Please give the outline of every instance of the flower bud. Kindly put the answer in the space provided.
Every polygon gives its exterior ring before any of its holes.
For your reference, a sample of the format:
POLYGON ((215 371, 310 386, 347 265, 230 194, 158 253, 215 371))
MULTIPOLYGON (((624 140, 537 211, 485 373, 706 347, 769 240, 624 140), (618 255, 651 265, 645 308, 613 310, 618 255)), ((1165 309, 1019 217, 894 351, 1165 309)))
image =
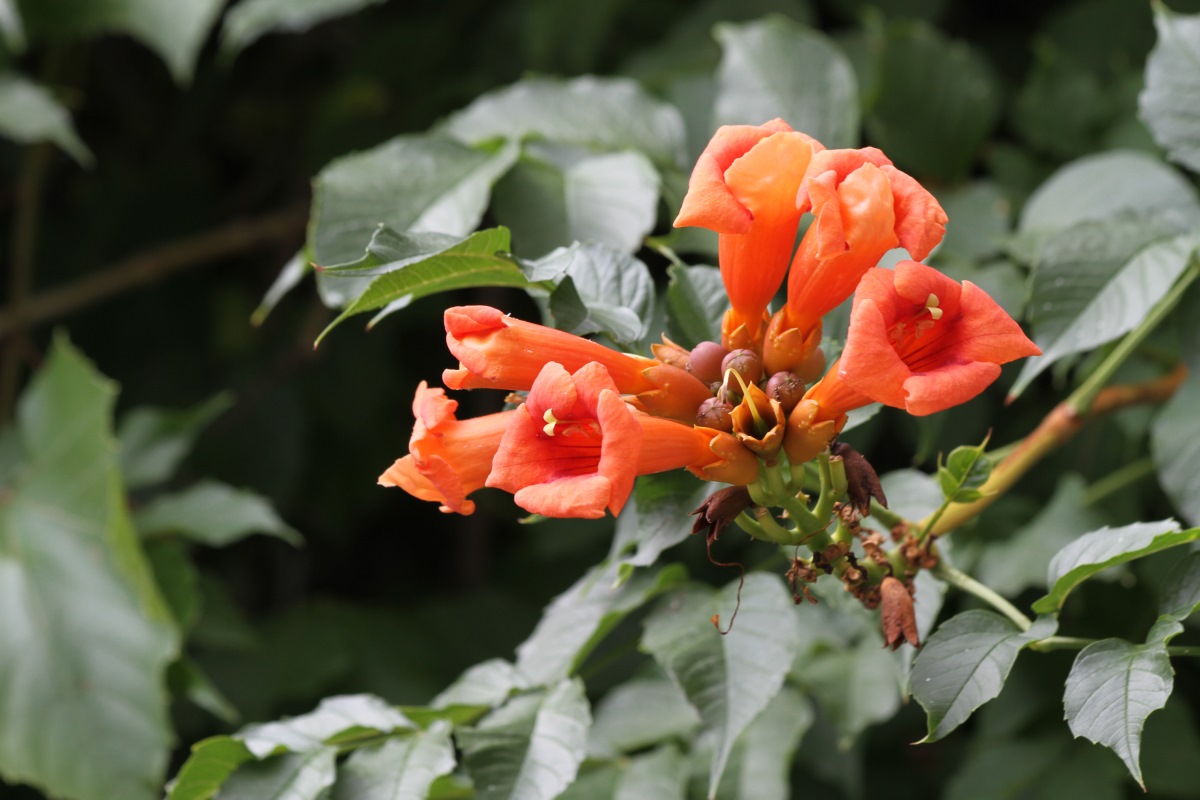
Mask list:
POLYGON ((767 396, 779 402, 785 414, 789 413, 803 397, 806 387, 803 381, 793 372, 776 372, 767 382, 766 391, 767 396))
POLYGON ((723 374, 722 363, 728 352, 725 348, 716 342, 706 341, 698 344, 691 352, 687 365, 687 369, 700 380, 707 384, 718 382, 722 379, 723 374))
POLYGON ((762 361, 758 354, 748 349, 738 349, 730 352, 725 356, 721 364, 721 370, 723 374, 732 369, 739 374, 744 382, 748 385, 757 384, 762 377, 762 361))
POLYGON ((881 623, 886 647, 896 650, 905 641, 917 648, 920 644, 915 615, 914 605, 910 590, 899 580, 891 575, 884 578, 880 586, 881 596, 881 623))
POLYGON ((682 369, 686 369, 688 365, 689 351, 671 340, 663 333, 661 344, 657 343, 651 344, 651 350, 655 358, 661 362, 682 369))
POLYGON ((727 432, 733 432, 732 405, 713 396, 702 402, 698 408, 696 418, 696 424, 703 427, 711 428, 727 432))

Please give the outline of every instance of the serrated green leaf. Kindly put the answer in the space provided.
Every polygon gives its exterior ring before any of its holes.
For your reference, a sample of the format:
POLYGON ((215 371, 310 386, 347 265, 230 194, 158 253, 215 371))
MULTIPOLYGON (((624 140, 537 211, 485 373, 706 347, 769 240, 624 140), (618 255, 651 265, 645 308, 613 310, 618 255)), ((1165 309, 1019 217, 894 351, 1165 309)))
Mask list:
POLYGON ((630 254, 641 247, 645 236, 654 228, 659 198, 659 176, 649 159, 637 151, 594 153, 580 146, 543 142, 530 142, 524 146, 522 157, 513 168, 495 187, 493 205, 494 218, 512 230, 516 250, 524 254, 538 256, 576 241, 595 241, 630 254))
POLYGON ((386 0, 244 0, 231 9, 224 19, 221 35, 221 49, 224 56, 230 57, 263 35, 274 32, 299 33, 330 19, 349 14, 369 6, 381 3, 386 0))
POLYGON ((623 78, 601 78, 587 76, 564 81, 545 78, 528 79, 480 96, 466 108, 450 116, 439 130, 471 145, 498 137, 516 141, 532 138, 608 151, 633 149, 643 153, 660 166, 683 166, 684 125, 677 109, 649 94, 634 81, 623 78))
POLYGON ((262 759, 278 752, 309 753, 321 751, 327 743, 348 730, 369 730, 384 734, 398 731, 415 730, 416 726, 396 708, 378 697, 362 694, 329 697, 322 700, 314 711, 284 720, 247 726, 236 734, 256 758, 262 759))
POLYGON ((1032 607, 1037 614, 1056 613, 1070 592, 1080 583, 1102 570, 1200 538, 1200 527, 1182 531, 1173 519, 1154 522, 1142 522, 1116 528, 1107 527, 1083 535, 1059 551, 1052 560, 1048 569, 1047 584, 1050 588, 1048 594, 1034 603, 1032 607))
POLYGON ((814 711, 808 699, 794 689, 785 687, 742 734, 731 756, 727 773, 716 795, 716 800, 787 800, 792 797, 790 782, 793 758, 803 736, 814 720, 814 711))
POLYGON ((629 759, 612 796, 613 800, 685 800, 688 774, 688 762, 675 745, 667 745, 629 759))
POLYGON ((1116 150, 1083 157, 1061 167, 1033 193, 1022 209, 1018 229, 1022 233, 1044 233, 1064 229, 1081 222, 1107 220, 1123 213, 1139 213, 1148 217, 1159 211, 1183 212, 1192 220, 1200 214, 1195 191, 1179 173, 1152 155, 1130 150, 1116 150))
POLYGON ((464 765, 475 783, 476 796, 483 800, 518 798, 522 800, 549 800, 561 793, 574 778, 585 755, 587 730, 591 720, 582 682, 575 679, 561 682, 542 693, 517 696, 485 718, 475 728, 458 731, 457 738, 464 755, 464 765))
POLYGON ((778 116, 795 129, 811 135, 827 147, 854 147, 858 140, 859 112, 857 80, 849 62, 826 35, 777 16, 739 25, 723 24, 716 27, 716 35, 722 47, 722 57, 717 75, 717 94, 714 107, 715 124, 761 124, 778 116))
POLYGON ((881 636, 872 628, 870 632, 850 647, 816 653, 796 666, 804 685, 809 688, 838 732, 838 748, 844 750, 849 748, 867 727, 891 718, 900 707, 902 674, 900 665, 882 645, 881 636))
POLYGON ((175 534, 205 545, 216 547, 226 546, 254 533, 262 533, 280 538, 296 547, 304 544, 303 538, 282 520, 265 498, 249 490, 237 489, 215 481, 205 480, 184 490, 155 498, 135 515, 134 524, 143 538, 165 533, 175 534))
POLYGON ((75 39, 106 33, 122 33, 130 35, 155 52, 167 64, 177 84, 187 84, 190 80, 197 57, 224 4, 224 0, 174 0, 170 3, 163 3, 158 0, 121 0, 117 2, 95 2, 91 0, 25 0, 19 4, 31 40, 42 38, 54 40, 75 39))
POLYGON ((1051 636, 1058 625, 1049 617, 1039 618, 1029 630, 1023 631, 1010 621, 990 611, 968 610, 946 621, 928 639, 916 657, 910 679, 911 692, 928 714, 928 733, 922 741, 931 742, 942 738, 959 726, 979 707, 999 694, 1020 650, 1031 643, 1051 636))
POLYGON ((366 151, 335 159, 315 177, 308 243, 310 259, 324 268, 357 261, 381 224, 399 232, 435 232, 458 237, 466 236, 477 227, 490 200, 492 186, 516 161, 519 149, 514 143, 494 151, 467 147, 451 139, 428 135, 403 135, 366 151))
POLYGON ((0 773, 9 783, 30 783, 50 795, 89 800, 152 798, 162 781, 171 742, 164 672, 179 650, 179 637, 129 521, 110 422, 115 389, 61 336, 19 402, 16 431, 25 460, 0 500, 0 681, 0 773))
POLYGON ((432 294, 454 289, 478 286, 506 286, 526 288, 529 284, 523 272, 507 253, 509 242, 508 231, 502 227, 479 231, 458 242, 425 256, 416 256, 375 266, 378 260, 395 251, 391 246, 402 236, 382 227, 373 238, 366 258, 332 272, 331 281, 341 280, 344 274, 355 280, 362 278, 366 285, 358 296, 350 301, 342 312, 318 337, 317 344, 334 328, 348 318, 360 313, 386 307, 390 311, 403 307, 413 300, 432 294))
POLYGON ((69 112, 41 85, 15 73, 0 73, 0 135, 23 144, 45 141, 53 142, 74 158, 81 166, 89 167, 95 162, 90 151, 76 133, 69 112))
POLYGON ((655 572, 644 572, 617 586, 618 566, 614 564, 602 565, 593 568, 548 606, 533 633, 517 650, 516 670, 526 683, 533 686, 553 684, 574 673, 590 652, 620 620, 655 597, 678 586, 686 576, 682 565, 671 565, 655 572))
MULTIPOLYGON (((1064 357, 1087 351, 1118 338, 1137 327, 1157 303, 1165 297, 1183 273, 1193 264, 1200 241, 1200 234, 1187 234, 1154 244, 1141 251, 1115 273, 1095 294, 1073 311, 1067 324, 1054 336, 1046 336, 1043 331, 1035 330, 1035 342, 1042 348, 1043 354, 1026 359, 1019 374, 1010 391, 1011 396, 1019 395, 1041 372, 1064 357)), ((1057 280, 1068 280, 1061 276, 1057 280)))
POLYGON ((590 757, 609 758, 643 749, 654 744, 676 738, 683 739, 700 726, 701 720, 697 712, 688 702, 680 687, 664 674, 657 671, 648 675, 637 677, 610 690, 597 704, 593 712, 594 719, 589 734, 588 752, 590 757))
POLYGON ((19 55, 24 51, 26 44, 24 26, 14 0, 0 0, 0 39, 11 54, 19 55))
POLYGON ((191 754, 176 777, 168 787, 167 800, 209 800, 215 796, 221 786, 238 767, 255 757, 242 742, 227 736, 213 736, 192 745, 191 754))
POLYGON ((604 333, 619 344, 632 347, 645 338, 654 306, 655 294, 653 281, 645 264, 637 258, 597 243, 573 245, 574 252, 557 287, 550 293, 549 306, 556 327, 580 335, 604 333))
POLYGON ((865 129, 880 148, 902 169, 921 176, 935 176, 954 183, 966 177, 981 145, 994 127, 1000 109, 1000 94, 989 64, 965 42, 949 40, 929 25, 914 22, 891 24, 886 31, 878 64, 879 88, 865 116, 865 129))
POLYGON ((1029 587, 1046 588, 1047 569, 1054 555, 1082 532, 1095 529, 1105 524, 1103 515, 1089 507, 1085 500, 1086 484, 1077 473, 1066 473, 1061 478, 1053 495, 1036 516, 1005 541, 990 542, 985 545, 975 571, 980 581, 1004 595, 1013 596, 1029 587))
POLYGON ((243 764, 221 785, 219 800, 262 800, 266 798, 280 798, 284 800, 323 800, 335 780, 337 750, 331 746, 304 752, 279 754, 260 761, 251 761, 243 764))
POLYGON ((332 794, 332 800, 425 800, 433 783, 438 777, 448 774, 455 766, 454 750, 450 737, 451 725, 444 721, 437 721, 428 730, 403 738, 391 738, 380 744, 364 746, 354 751, 339 770, 332 794))
POLYGON ((1159 609, 1160 615, 1167 616, 1181 622, 1200 609, 1200 552, 1193 552, 1175 564, 1168 576, 1162 590, 1159 609))
POLYGON ((469 725, 475 722, 490 710, 489 705, 472 705, 448 704, 443 707, 434 708, 429 706, 399 706, 399 710, 415 724, 422 729, 427 729, 439 721, 444 721, 455 727, 469 725))
POLYGON ((992 464, 984 451, 985 444, 977 446, 960 446, 951 451, 946 460, 946 467, 959 485, 965 488, 975 488, 983 484, 990 475, 992 464))
POLYGON ((121 471, 127 487, 137 489, 163 482, 173 476, 179 464, 190 451, 195 440, 203 428, 232 405, 232 399, 228 394, 222 393, 191 409, 179 410, 143 406, 132 409, 123 415, 118 423, 117 436, 119 441, 121 471))
POLYGON ((1144 88, 1139 97, 1139 117, 1171 158, 1194 171, 1200 171, 1200 114, 1197 110, 1200 99, 1200 79, 1195 66, 1200 57, 1200 15, 1182 15, 1173 13, 1163 4, 1155 3, 1153 7, 1158 40, 1146 63, 1144 88))
POLYGON ((776 576, 759 573, 746 576, 738 601, 738 581, 716 591, 695 586, 676 595, 668 596, 647 620, 642 645, 679 684, 702 717, 706 734, 713 736, 715 753, 709 773, 709 795, 715 793, 736 739, 751 721, 778 693, 800 643, 789 594, 776 576), (722 636, 712 625, 713 615, 718 615, 728 633, 722 636), (729 624, 736 606, 738 616, 729 624))
POLYGON ((1154 711, 1164 706, 1173 688, 1173 672, 1164 641, 1135 645, 1121 639, 1106 639, 1089 645, 1078 654, 1067 678, 1064 693, 1065 716, 1072 733, 1112 749, 1122 760, 1135 780, 1144 787, 1139 761, 1142 731, 1146 718, 1154 711))
POLYGON ((449 686, 435 697, 431 704, 435 708, 446 708, 454 705, 475 706, 473 705, 500 706, 515 690, 531 688, 512 664, 501 659, 491 659, 470 667, 449 686))
POLYGON ((699 481, 684 470, 638 477, 630 500, 618 518, 610 556, 623 564, 640 567, 650 566, 656 562, 663 551, 683 541, 690 536, 693 519, 690 515, 716 487, 714 483, 699 481))
POLYGON ((670 280, 666 294, 666 308, 668 332, 671 338, 682 346, 690 348, 703 341, 719 341, 721 321, 729 303, 719 270, 708 266, 682 266, 673 264, 667 268, 670 280))

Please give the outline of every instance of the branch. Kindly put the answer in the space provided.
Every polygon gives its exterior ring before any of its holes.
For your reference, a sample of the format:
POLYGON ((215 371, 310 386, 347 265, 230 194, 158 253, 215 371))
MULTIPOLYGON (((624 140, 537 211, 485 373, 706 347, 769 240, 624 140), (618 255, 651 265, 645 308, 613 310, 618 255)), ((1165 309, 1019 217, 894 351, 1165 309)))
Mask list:
POLYGON ((298 207, 292 209, 234 222, 214 230, 162 245, 102 269, 86 277, 29 298, 22 303, 16 302, 0 311, 0 337, 14 330, 36 326, 123 292, 161 279, 175 272, 249 250, 267 243, 284 242, 301 238, 308 209, 298 207))
MULTIPOLYGON (((1026 437, 994 467, 987 481, 979 487, 984 497, 972 503, 951 505, 929 530, 935 536, 959 527, 976 516, 1011 487, 1049 452, 1067 442, 1092 418, 1133 405, 1164 402, 1172 396, 1186 377, 1186 368, 1180 364, 1170 373, 1157 379, 1141 383, 1108 387, 1098 391, 1087 413, 1078 413, 1068 400, 1055 407, 1032 433, 1026 437)), ((927 518, 916 524, 921 530, 933 520, 927 518)))

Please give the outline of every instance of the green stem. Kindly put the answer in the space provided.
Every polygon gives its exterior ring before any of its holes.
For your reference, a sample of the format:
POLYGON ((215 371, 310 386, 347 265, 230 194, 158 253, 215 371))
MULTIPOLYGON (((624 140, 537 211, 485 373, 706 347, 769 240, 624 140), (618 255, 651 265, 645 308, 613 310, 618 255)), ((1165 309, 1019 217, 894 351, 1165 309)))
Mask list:
POLYGON ((1032 621, 1011 603, 993 590, 965 573, 950 566, 943 560, 939 560, 938 564, 931 570, 934 575, 945 582, 986 602, 1009 619, 1023 631, 1031 627, 1032 621))
POLYGON ((1052 636, 1045 639, 1029 644, 1029 649, 1045 652, 1064 650, 1079 650, 1099 640, 1089 638, 1058 636, 1052 636))
POLYGON ((903 517, 889 509, 879 504, 878 500, 872 499, 871 502, 870 515, 886 526, 890 529, 902 525, 912 524, 903 517))
POLYGON ((1121 467, 1092 484, 1084 494, 1082 500, 1083 505, 1092 505, 1133 483, 1149 475, 1153 474, 1156 468, 1152 457, 1146 457, 1121 467))
POLYGON ((1088 413, 1097 394, 1109 381, 1126 359, 1175 307, 1187 289, 1200 275, 1200 260, 1194 254, 1186 270, 1167 293, 1151 309, 1135 329, 1123 337, 1101 363, 1067 399, 1064 403, 1080 416, 1088 413))
POLYGON ((1168 646, 1167 649, 1168 655, 1177 656, 1187 656, 1200 657, 1200 646, 1168 646))

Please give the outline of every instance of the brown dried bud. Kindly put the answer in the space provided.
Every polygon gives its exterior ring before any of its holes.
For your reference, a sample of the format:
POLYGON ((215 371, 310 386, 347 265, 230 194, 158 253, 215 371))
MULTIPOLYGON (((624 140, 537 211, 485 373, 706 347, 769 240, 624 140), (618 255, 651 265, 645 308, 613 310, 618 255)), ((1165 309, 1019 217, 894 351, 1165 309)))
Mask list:
POLYGON ((779 401, 784 413, 788 414, 800 402, 806 390, 805 384, 798 376, 791 372, 784 371, 776 373, 767 381, 766 393, 769 398, 779 401))
POLYGON ((870 512, 870 502, 873 497, 882 507, 887 508, 887 501, 877 474, 866 458, 844 442, 838 442, 830 446, 831 454, 842 458, 847 480, 847 495, 851 505, 863 516, 868 516, 870 512))
POLYGON ((873 562, 882 566, 886 566, 890 563, 887 555, 884 551, 882 547, 885 541, 882 535, 878 533, 871 533, 862 539, 862 546, 867 557, 873 562))
POLYGON ((886 647, 896 650, 905 640, 916 648, 920 646, 913 601, 910 591, 901 581, 889 575, 880 584, 881 600, 881 624, 886 647))
POLYGON ((722 375, 732 369, 739 374, 744 382, 748 385, 757 384, 762 377, 762 361, 758 354, 748 348, 730 351, 724 358, 721 364, 722 375))
POLYGON ((712 428, 726 432, 733 432, 732 405, 716 397, 712 397, 701 403, 697 410, 696 421, 697 426, 712 428))
POLYGON ((700 343, 690 352, 686 369, 706 384, 720 382, 723 375, 722 363, 729 351, 716 342, 706 341, 700 343))
POLYGON ((725 527, 731 524, 741 512, 755 505, 745 486, 732 486, 714 492, 698 507, 689 514, 698 516, 693 523, 692 534, 707 530, 707 537, 710 542, 716 540, 725 527))

